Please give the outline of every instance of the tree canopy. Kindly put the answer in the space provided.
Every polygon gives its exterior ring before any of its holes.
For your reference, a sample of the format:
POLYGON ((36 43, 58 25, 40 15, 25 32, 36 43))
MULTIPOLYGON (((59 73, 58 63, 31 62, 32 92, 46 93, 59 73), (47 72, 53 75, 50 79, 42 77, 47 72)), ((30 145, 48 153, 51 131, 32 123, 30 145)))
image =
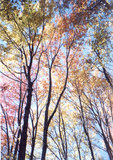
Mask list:
POLYGON ((100 160, 113 159, 113 135, 112 131, 113 111, 113 69, 112 18, 112 13, 113 4, 111 0, 1 0, 0 5, 0 85, 1 131, 1 158, 4 160, 23 160, 27 159, 32 160, 38 159, 43 160, 90 160, 100 160))

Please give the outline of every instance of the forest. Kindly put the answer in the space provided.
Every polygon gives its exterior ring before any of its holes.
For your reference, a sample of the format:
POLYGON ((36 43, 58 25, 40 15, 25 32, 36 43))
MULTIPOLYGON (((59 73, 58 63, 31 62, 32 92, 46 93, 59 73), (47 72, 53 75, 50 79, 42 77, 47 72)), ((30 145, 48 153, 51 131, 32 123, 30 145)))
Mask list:
POLYGON ((0 0, 0 140, 1 160, 113 160, 113 42, 113 32, 112 28, 113 24, 113 4, 112 0, 0 0))

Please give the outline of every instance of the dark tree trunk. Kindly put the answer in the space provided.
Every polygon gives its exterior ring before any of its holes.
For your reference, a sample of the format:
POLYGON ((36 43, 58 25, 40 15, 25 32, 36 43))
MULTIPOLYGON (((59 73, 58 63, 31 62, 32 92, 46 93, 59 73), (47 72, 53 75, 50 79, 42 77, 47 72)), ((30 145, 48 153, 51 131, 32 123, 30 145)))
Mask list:
POLYGON ((86 129, 85 123, 83 123, 83 125, 84 131, 87 137, 90 151, 91 152, 92 160, 96 160, 95 159, 94 155, 91 141, 89 135, 88 131, 86 129))
MULTIPOLYGON (((92 160, 96 160, 95 159, 94 155, 91 141, 89 135, 88 130, 86 128, 85 120, 84 116, 84 112, 81 99, 80 94, 79 96, 79 100, 81 109, 82 117, 83 125, 84 131, 87 137, 89 148, 91 153, 92 159, 92 160)), ((78 93, 79 93, 79 92, 78 91, 78 93)))
POLYGON ((28 88, 27 103, 25 109, 24 120, 23 129, 22 127, 21 137, 19 149, 18 160, 25 160, 26 145, 27 140, 27 136, 28 122, 30 111, 32 96, 32 83, 30 82, 29 81, 28 88))
POLYGON ((45 160, 47 148, 47 132, 48 131, 44 132, 43 145, 42 151, 42 155, 41 160, 45 160))
MULTIPOLYGON (((38 115, 38 105, 37 108, 37 119, 36 117, 37 120, 35 126, 33 124, 33 118, 32 121, 32 125, 33 129, 32 134, 32 144, 31 149, 30 160, 33 160, 33 157, 35 146, 36 137, 37 133, 38 119, 39 118, 38 115)), ((36 97, 37 97, 37 96, 36 95, 36 97)))
POLYGON ((15 148, 14 152, 13 159, 16 160, 17 152, 18 151, 19 139, 21 133, 21 129, 19 129, 17 139, 15 148))
POLYGON ((103 138, 106 148, 107 152, 109 156, 109 159, 112 160, 113 160, 113 155, 112 150, 106 137, 103 130, 102 125, 103 124, 99 123, 102 133, 103 138))
POLYGON ((33 160, 33 156, 35 145, 35 137, 33 137, 32 140, 32 147, 31 151, 30 160, 33 160))
POLYGON ((80 146, 77 139, 76 135, 74 133, 74 136, 76 143, 79 156, 79 160, 81 160, 81 157, 80 146))
POLYGON ((47 139, 48 125, 48 108, 47 106, 45 113, 45 117, 44 128, 43 137, 43 141, 42 154, 41 160, 45 160, 47 148, 47 139))

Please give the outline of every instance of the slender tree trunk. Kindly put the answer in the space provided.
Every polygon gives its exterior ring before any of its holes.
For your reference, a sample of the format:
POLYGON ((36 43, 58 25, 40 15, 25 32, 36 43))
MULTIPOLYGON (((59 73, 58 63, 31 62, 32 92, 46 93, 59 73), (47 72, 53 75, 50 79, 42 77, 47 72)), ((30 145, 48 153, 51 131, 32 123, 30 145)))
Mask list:
POLYGON ((49 127, 48 118, 48 112, 51 99, 51 95, 52 85, 51 72, 51 68, 49 68, 49 85, 48 98, 46 106, 45 115, 44 125, 43 138, 43 142, 42 153, 41 160, 45 160, 46 153, 47 149, 47 136, 48 132, 47 134, 48 130, 48 125, 49 127))
POLYGON ((84 131, 87 137, 90 150, 92 158, 92 160, 96 160, 95 159, 92 146, 91 142, 88 131, 86 129, 85 123, 83 123, 83 125, 84 131))
MULTIPOLYGON (((37 122, 36 126, 35 130, 36 128, 35 133, 32 138, 32 145, 31 149, 30 160, 33 160, 33 155, 35 147, 36 135, 37 131, 37 127, 38 123, 37 122)), ((38 120, 37 119, 37 121, 38 121, 38 120)))
POLYGON ((47 149, 47 139, 48 125, 48 108, 46 108, 45 117, 44 128, 43 137, 43 141, 42 154, 41 160, 45 160, 46 153, 47 149))
POLYGON ((79 160, 81 160, 81 155, 79 146, 77 146, 78 151, 79 155, 79 160))
POLYGON ((42 154, 41 160, 45 160, 47 148, 47 132, 48 131, 44 132, 43 145, 42 151, 43 149, 42 154))
POLYGON ((106 146, 106 149, 108 153, 110 160, 113 160, 113 154, 109 144, 104 134, 103 136, 104 142, 106 146))
POLYGON ((35 145, 35 137, 33 137, 32 140, 32 148, 30 158, 30 160, 33 160, 33 156, 35 145))
POLYGON ((27 103, 25 108, 24 121, 23 128, 21 133, 21 137, 19 151, 18 160, 25 160, 26 145, 27 139, 27 134, 28 122, 30 111, 32 96, 32 83, 30 82, 29 81, 28 88, 27 103))
MULTIPOLYGON (((79 100, 81 109, 82 117, 83 125, 84 131, 87 137, 89 148, 91 153, 92 159, 92 160, 96 160, 95 159, 94 155, 91 141, 89 135, 88 130, 86 128, 85 120, 84 116, 84 112, 81 99, 80 94, 79 96, 79 100)), ((79 93, 79 92, 78 91, 78 93, 79 93)))
POLYGON ((112 150, 106 137, 103 130, 102 125, 103 124, 99 123, 102 133, 103 138, 106 148, 107 152, 109 156, 110 160, 113 160, 113 155, 112 150))
POLYGON ((80 146, 77 139, 76 135, 74 133, 74 136, 76 143, 79 156, 79 160, 81 160, 81 155, 80 150, 80 146))
POLYGON ((17 139, 15 148, 13 158, 13 160, 16 160, 17 152, 18 151, 19 139, 21 133, 21 129, 19 129, 17 139))
MULTIPOLYGON (((32 144, 31 149, 30 160, 33 160, 33 157, 35 146, 36 137, 37 133, 38 119, 39 118, 38 115, 38 104, 37 107, 37 115, 36 120, 37 118, 35 126, 33 124, 33 118, 32 121, 32 125, 33 129, 32 134, 32 144)), ((37 98, 37 93, 36 95, 36 100, 37 98)))

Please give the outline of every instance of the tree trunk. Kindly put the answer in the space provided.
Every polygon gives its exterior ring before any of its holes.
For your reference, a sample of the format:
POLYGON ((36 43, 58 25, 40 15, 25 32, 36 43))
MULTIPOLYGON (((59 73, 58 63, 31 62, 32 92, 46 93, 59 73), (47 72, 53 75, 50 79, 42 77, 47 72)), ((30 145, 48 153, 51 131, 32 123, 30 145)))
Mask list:
POLYGON ((90 151, 91 152, 92 160, 96 160, 95 159, 93 151, 92 145, 89 135, 88 131, 86 129, 85 123, 83 123, 83 125, 84 131, 87 137, 88 142, 90 151))
POLYGON ((18 151, 19 139, 21 133, 21 129, 19 129, 17 139, 14 152, 13 159, 14 160, 16 160, 17 152, 18 151))
POLYGON ((33 137, 32 140, 32 146, 31 151, 30 160, 33 160, 33 155, 35 147, 35 137, 33 137))
POLYGON ((30 111, 32 96, 32 83, 30 82, 29 81, 28 88, 27 103, 25 108, 24 121, 23 128, 21 134, 20 146, 19 149, 18 160, 25 160, 26 145, 27 140, 27 136, 28 122, 30 111))
MULTIPOLYGON (((89 148, 91 153, 92 159, 92 160, 96 160, 95 159, 94 155, 91 141, 89 135, 88 130, 86 128, 85 120, 84 116, 84 112, 81 99, 80 94, 79 96, 79 100, 81 109, 82 117, 83 125, 84 131, 87 137, 89 148)), ((79 92, 78 91, 78 93, 79 93, 79 92)))
POLYGON ((48 126, 48 122, 47 124, 48 120, 47 122, 48 118, 48 108, 45 113, 45 118, 44 127, 43 138, 43 142, 42 153, 41 160, 45 160, 46 153, 47 149, 47 138, 48 126))
POLYGON ((108 142, 103 130, 101 123, 99 124, 101 129, 103 138, 106 148, 107 152, 109 156, 110 160, 113 160, 113 156, 111 146, 110 148, 109 142, 108 142))

